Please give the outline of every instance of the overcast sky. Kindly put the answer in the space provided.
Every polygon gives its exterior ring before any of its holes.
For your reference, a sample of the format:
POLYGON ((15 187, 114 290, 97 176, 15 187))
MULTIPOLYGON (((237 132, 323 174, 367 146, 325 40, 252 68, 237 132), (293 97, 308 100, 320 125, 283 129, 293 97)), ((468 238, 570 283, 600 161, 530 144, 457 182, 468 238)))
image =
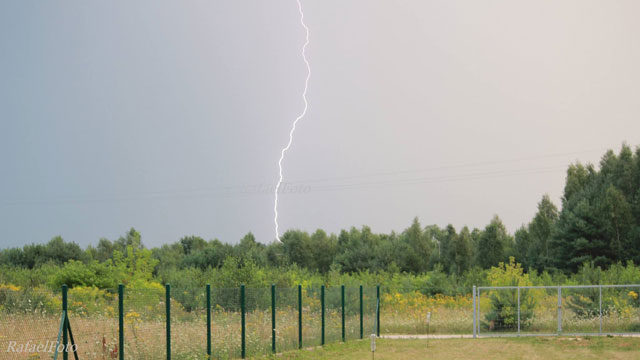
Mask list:
MULTIPOLYGON (((596 163, 607 148, 618 150, 624 140, 634 147, 640 143, 639 1, 546 1, 302 0, 310 33, 308 56, 311 66, 308 115, 301 120, 283 166, 288 189, 301 191, 280 196, 280 229, 337 230, 367 224, 376 232, 402 231, 416 215, 425 224, 483 227, 498 213, 510 231, 530 221, 543 194, 548 192, 559 207, 567 165, 577 160, 596 163)), ((56 234, 85 246, 103 237, 114 239, 135 226, 149 247, 172 242, 188 234, 234 242, 251 230, 262 243, 275 241, 272 188, 277 180, 277 161, 293 121, 303 108, 301 95, 306 70, 300 53, 304 38, 295 0, 135 1, 43 1, 9 0, 0 2, 0 247, 46 242, 56 234)))

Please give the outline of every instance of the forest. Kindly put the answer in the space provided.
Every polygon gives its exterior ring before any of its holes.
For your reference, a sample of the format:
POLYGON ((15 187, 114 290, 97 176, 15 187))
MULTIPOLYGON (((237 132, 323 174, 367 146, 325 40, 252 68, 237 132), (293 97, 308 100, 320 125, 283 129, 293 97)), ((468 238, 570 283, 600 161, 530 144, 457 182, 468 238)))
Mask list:
POLYGON ((295 229, 286 231, 281 237, 282 243, 261 244, 250 232, 234 245, 215 239, 208 241, 198 236, 186 236, 171 244, 147 249, 140 233, 132 228, 116 240, 100 239, 96 244, 83 248, 58 236, 43 244, 35 244, 0 250, 0 283, 24 286, 47 286, 53 288, 62 285, 113 288, 119 283, 140 287, 169 282, 181 286, 201 286, 206 283, 219 287, 231 287, 243 282, 249 286, 263 286, 274 283, 284 287, 299 283, 365 283, 431 293, 469 293, 471 285, 482 285, 490 268, 514 259, 534 279, 546 284, 573 282, 591 283, 620 281, 620 271, 631 270, 629 281, 639 281, 636 264, 640 263, 640 146, 634 150, 624 143, 619 152, 606 151, 598 165, 575 163, 568 166, 561 204, 555 205, 548 195, 543 195, 530 222, 510 235, 497 214, 484 228, 422 225, 417 217, 402 232, 374 233, 369 226, 353 227, 331 235, 321 229, 311 233, 295 229))

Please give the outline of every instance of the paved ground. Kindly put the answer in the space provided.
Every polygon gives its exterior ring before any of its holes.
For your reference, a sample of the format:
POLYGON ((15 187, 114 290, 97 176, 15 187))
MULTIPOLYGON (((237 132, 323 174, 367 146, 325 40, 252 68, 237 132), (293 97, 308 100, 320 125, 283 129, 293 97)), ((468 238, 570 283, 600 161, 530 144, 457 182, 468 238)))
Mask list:
POLYGON ((416 335, 396 335, 390 334, 392 335, 381 335, 380 338, 387 339, 443 339, 466 338, 473 338, 473 335, 456 335, 438 334, 424 335, 426 334, 416 335))

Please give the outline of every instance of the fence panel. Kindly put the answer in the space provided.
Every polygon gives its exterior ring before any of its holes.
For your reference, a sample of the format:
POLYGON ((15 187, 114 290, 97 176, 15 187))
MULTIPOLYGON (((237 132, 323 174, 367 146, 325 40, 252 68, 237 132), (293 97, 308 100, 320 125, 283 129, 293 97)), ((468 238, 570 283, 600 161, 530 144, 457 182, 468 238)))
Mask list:
POLYGON ((613 287, 602 287, 602 333, 623 333, 640 332, 640 286, 613 287))
POLYGON ((58 333, 61 317, 61 294, 38 288, 32 289, 27 289, 11 286, 0 285, 0 350, 0 359, 12 360, 16 359, 43 358, 50 358, 50 349, 55 347, 56 338, 58 333), (35 344, 34 351, 29 351, 30 344, 35 344), (41 344, 40 350, 36 347, 41 344))
POLYGON ((543 335, 556 334, 558 329, 558 294, 556 286, 547 288, 520 288, 520 333, 526 335, 543 335))
POLYGON ((506 288, 502 289, 493 289, 481 288, 479 291, 479 310, 478 314, 479 324, 479 334, 488 335, 517 335, 518 329, 518 294, 517 289, 506 288))
POLYGON ((510 287, 480 287, 476 300, 478 304, 478 329, 481 335, 490 336, 513 335, 511 305, 516 300, 519 311, 516 316, 517 335, 626 334, 640 332, 640 285, 581 285, 510 287), (496 330, 496 324, 502 325, 496 330))
POLYGON ((240 294, 239 288, 211 288, 212 320, 212 359, 229 359, 241 357, 241 317, 240 294))
POLYGON ((271 353, 271 323, 272 319, 271 312, 271 288, 256 288, 254 289, 246 288, 246 336, 247 356, 250 357, 268 354, 271 353))
POLYGON ((377 307, 376 288, 374 287, 363 287, 363 306, 364 314, 363 323, 364 327, 363 331, 363 335, 366 340, 371 334, 376 334, 376 305, 377 307))
POLYGON ((326 305, 325 316, 325 340, 326 344, 339 342, 342 340, 341 336, 341 324, 342 320, 341 313, 341 288, 338 286, 334 286, 325 288, 325 301, 326 305))
POLYGON ((124 289, 124 328, 125 350, 125 359, 135 360, 153 358, 166 358, 166 310, 165 289, 160 287, 157 289, 124 289))
POLYGON ((206 288, 177 288, 171 287, 171 341, 172 357, 178 358, 199 359, 206 359, 206 353, 206 288))
POLYGON ((569 334, 599 333, 599 288, 591 287, 583 287, 577 288, 569 287, 561 288, 562 312, 562 333, 569 334))
POLYGON ((298 348, 298 297, 297 288, 276 288, 276 351, 281 352, 298 348))
POLYGON ((303 290, 303 347, 312 347, 321 345, 321 287, 312 287, 303 290))
POLYGON ((360 314, 359 291, 359 287, 345 287, 345 323, 346 341, 360 339, 360 314))
MULTIPOLYGON (((54 349, 60 323, 62 308, 61 293, 42 289, 24 289, 2 285, 0 289, 0 348, 20 347, 16 353, 0 352, 0 359, 50 358, 49 349, 54 349), (28 351, 29 344, 44 351, 28 351)), ((113 359, 119 357, 119 295, 117 289, 102 290, 93 288, 76 287, 69 290, 68 299, 69 316, 80 359, 113 359)), ((162 359, 167 357, 167 319, 166 288, 160 286, 146 289, 130 289, 125 287, 123 293, 123 315, 124 355, 127 360, 150 359, 162 359)), ((280 352, 304 347, 319 346, 322 342, 322 322, 321 287, 301 289, 302 311, 302 345, 299 336, 299 297, 298 288, 275 289, 276 307, 276 350, 280 352)), ((207 306, 206 287, 198 288, 171 288, 171 352, 174 359, 207 359, 207 306)), ((212 358, 219 359, 241 358, 242 354, 241 297, 240 288, 220 289, 212 288, 211 292, 212 358)), ((253 357, 268 354, 272 351, 272 297, 270 288, 245 289, 246 357, 253 357)), ((344 339, 348 340, 360 338, 362 321, 362 336, 367 337, 376 331, 376 287, 364 287, 361 296, 359 287, 344 288, 344 339), (362 295, 362 320, 360 300, 362 295)), ((341 287, 325 288, 325 343, 343 341, 343 292, 341 287)))
POLYGON ((68 290, 68 315, 79 357, 83 359, 110 358, 118 355, 118 294, 117 289, 100 290, 96 288, 77 287, 68 290))

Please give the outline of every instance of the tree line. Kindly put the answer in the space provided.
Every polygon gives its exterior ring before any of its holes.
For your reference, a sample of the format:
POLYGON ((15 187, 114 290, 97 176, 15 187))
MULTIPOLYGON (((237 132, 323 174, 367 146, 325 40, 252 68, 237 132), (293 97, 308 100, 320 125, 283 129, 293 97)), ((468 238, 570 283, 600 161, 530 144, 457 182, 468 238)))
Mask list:
POLYGON ((591 164, 574 163, 568 167, 560 210, 545 194, 538 204, 537 212, 531 222, 519 228, 513 235, 509 234, 501 220, 496 214, 484 228, 475 228, 431 225, 423 226, 417 218, 402 232, 375 233, 367 226, 342 230, 337 234, 327 234, 322 228, 311 233, 296 229, 287 231, 281 237, 282 243, 261 244, 250 232, 234 245, 214 239, 209 241, 197 236, 186 236, 174 243, 148 249, 143 244, 140 233, 134 229, 115 240, 104 239, 83 249, 75 243, 56 237, 45 244, 34 244, 0 250, 0 266, 33 269, 47 264, 61 266, 72 260, 84 264, 124 263, 123 258, 144 255, 145 263, 157 275, 169 269, 219 269, 231 258, 238 267, 248 264, 259 267, 274 268, 293 266, 321 274, 336 271, 341 273, 376 272, 381 271, 416 274, 435 270, 458 276, 475 268, 488 269, 513 257, 528 271, 574 273, 585 263, 604 268, 629 261, 640 263, 640 147, 634 151, 625 143, 618 154, 610 150, 603 155, 598 168, 591 164))

